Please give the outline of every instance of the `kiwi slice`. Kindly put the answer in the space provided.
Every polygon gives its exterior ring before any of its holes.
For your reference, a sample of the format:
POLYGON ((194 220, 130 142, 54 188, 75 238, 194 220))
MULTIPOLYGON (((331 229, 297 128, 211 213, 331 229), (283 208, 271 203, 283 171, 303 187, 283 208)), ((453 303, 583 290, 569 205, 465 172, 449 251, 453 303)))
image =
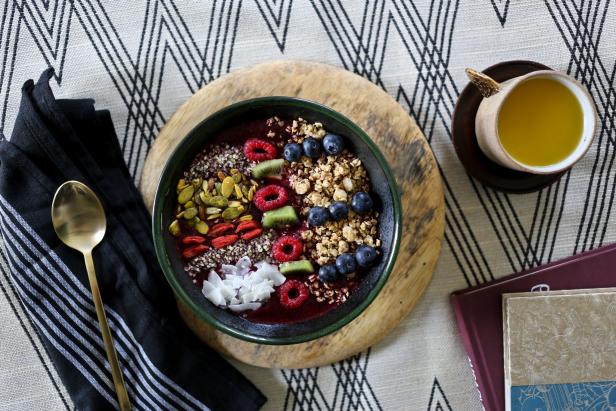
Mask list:
POLYGON ((287 205, 277 209, 265 212, 262 218, 262 223, 263 227, 268 228, 284 226, 295 225, 299 223, 299 219, 295 210, 292 206, 287 205))
POLYGON ((279 175, 281 172, 284 165, 284 159, 273 159, 271 160, 263 161, 252 168, 252 174, 254 178, 260 179, 265 177, 279 175))
POLYGON ((298 260, 300 261, 286 262, 279 265, 279 269, 280 273, 284 275, 295 274, 308 274, 314 272, 314 268, 309 260, 298 260))

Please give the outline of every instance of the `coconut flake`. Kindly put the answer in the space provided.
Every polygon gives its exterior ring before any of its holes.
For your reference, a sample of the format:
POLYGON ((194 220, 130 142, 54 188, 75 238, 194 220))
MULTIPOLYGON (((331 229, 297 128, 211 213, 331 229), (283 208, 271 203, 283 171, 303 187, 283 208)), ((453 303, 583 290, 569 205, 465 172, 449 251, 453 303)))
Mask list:
POLYGON ((243 304, 239 304, 229 305, 228 308, 232 311, 236 312, 240 312, 248 310, 255 310, 259 308, 260 308, 261 304, 259 303, 245 303, 243 304))
POLYGON ((215 271, 211 271, 208 276, 208 280, 204 282, 202 292, 206 298, 214 304, 223 308, 228 308, 235 312, 258 309, 262 302, 267 301, 275 291, 274 287, 283 283, 287 279, 279 271, 277 266, 264 261, 256 262, 257 271, 252 271, 252 261, 247 257, 243 257, 234 265, 223 265, 221 269, 222 277, 215 271))
POLYGON ((225 299, 220 290, 220 289, 215 288, 209 292, 203 292, 204 296, 215 305, 220 306, 226 306, 227 304, 226 300, 225 299))
POLYGON ((234 265, 229 265, 223 264, 221 267, 221 272, 226 276, 232 275, 236 276, 238 271, 236 266, 234 265))

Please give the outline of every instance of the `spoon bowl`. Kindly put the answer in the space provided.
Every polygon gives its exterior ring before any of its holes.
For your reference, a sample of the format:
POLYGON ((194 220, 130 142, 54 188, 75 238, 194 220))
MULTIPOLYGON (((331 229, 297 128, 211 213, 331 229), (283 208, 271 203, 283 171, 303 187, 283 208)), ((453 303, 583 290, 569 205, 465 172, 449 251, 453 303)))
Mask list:
POLYGON ((106 217, 102 205, 94 192, 86 185, 77 181, 67 181, 59 187, 53 199, 52 214, 52 220, 54 228, 58 236, 66 245, 83 253, 92 250, 104 237, 106 230, 106 217))

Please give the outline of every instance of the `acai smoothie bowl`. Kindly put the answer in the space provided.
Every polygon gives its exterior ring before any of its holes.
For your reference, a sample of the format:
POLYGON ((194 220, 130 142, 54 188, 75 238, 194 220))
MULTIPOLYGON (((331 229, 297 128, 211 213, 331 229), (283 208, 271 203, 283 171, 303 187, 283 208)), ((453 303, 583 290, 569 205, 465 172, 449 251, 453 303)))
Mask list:
POLYGON ((240 102, 218 111, 197 125, 173 152, 162 173, 155 200, 153 214, 153 231, 157 257, 179 303, 194 315, 187 322, 194 330, 199 326, 190 322, 201 321, 237 338, 261 344, 295 344, 315 339, 340 329, 361 313, 376 297, 391 272, 399 246, 401 227, 401 207, 396 183, 384 157, 366 133, 345 117, 331 109, 313 102, 287 97, 266 97, 240 102))

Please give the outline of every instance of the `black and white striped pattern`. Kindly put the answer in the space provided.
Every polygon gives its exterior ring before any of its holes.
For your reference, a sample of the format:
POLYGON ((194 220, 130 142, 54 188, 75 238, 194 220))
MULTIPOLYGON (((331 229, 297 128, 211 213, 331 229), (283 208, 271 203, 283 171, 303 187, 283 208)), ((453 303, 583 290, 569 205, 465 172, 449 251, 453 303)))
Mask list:
MULTIPOLYGON (((232 69, 279 57, 316 59, 354 71, 383 88, 404 106, 424 131, 440 163, 446 195, 446 234, 443 254, 431 288, 417 310, 385 343, 340 364, 308 370, 288 370, 272 373, 247 367, 241 369, 268 395, 271 409, 303 410, 314 409, 476 409, 478 402, 471 375, 453 327, 446 296, 451 291, 616 241, 613 211, 615 197, 616 87, 616 4, 607 0, 519 0, 486 0, 467 2, 456 0, 366 0, 216 0, 200 3, 153 0, 134 2, 8 0, 0 5, 0 135, 9 136, 16 112, 21 84, 48 66, 55 68, 57 95, 94 97, 98 105, 111 110, 129 169, 137 182, 147 151, 163 124, 184 99, 207 83, 232 69), (599 112, 600 127, 595 144, 582 162, 553 186, 521 197, 496 193, 466 176, 450 145, 450 121, 458 93, 466 83, 463 70, 467 65, 479 69, 505 59, 532 59, 577 77, 591 91, 599 112)), ((29 260, 39 262, 37 269, 54 269, 66 283, 11 282, 1 269, 1 301, 14 315, 13 321, 29 332, 29 341, 10 341, 40 347, 12 287, 23 294, 26 310, 75 310, 68 302, 50 307, 36 307, 37 295, 81 296, 73 301, 92 315, 88 299, 44 246, 12 217, 11 210, 2 205, 2 220, 14 221, 6 230, 7 259, 16 271, 29 260)), ((103 353, 92 318, 75 317, 76 324, 61 324, 49 315, 50 324, 41 324, 50 335, 69 335, 60 347, 75 358, 78 349, 93 358, 82 369, 109 396, 109 382, 100 375, 103 353)), ((124 329, 121 358, 129 359, 127 373, 135 376, 150 373, 152 377, 130 383, 145 408, 182 405, 176 397, 188 401, 152 370, 124 329)), ((40 366, 49 368, 50 395, 64 396, 44 351, 39 347, 40 366)), ((123 333, 123 325, 115 321, 113 329, 123 333)))

